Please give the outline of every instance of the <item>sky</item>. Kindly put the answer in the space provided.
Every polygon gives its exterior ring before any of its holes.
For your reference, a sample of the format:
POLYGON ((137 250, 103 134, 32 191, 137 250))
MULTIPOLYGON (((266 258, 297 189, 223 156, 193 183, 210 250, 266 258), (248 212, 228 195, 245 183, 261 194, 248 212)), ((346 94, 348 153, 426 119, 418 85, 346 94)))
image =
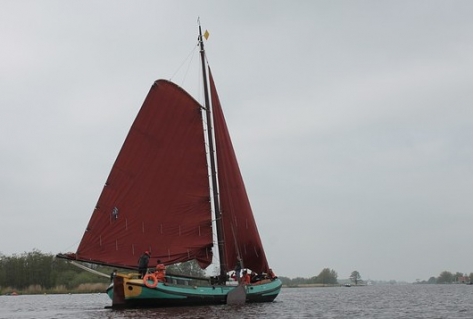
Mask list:
POLYGON ((269 263, 277 275, 293 278, 317 276, 324 268, 334 269, 343 280, 357 269, 363 279, 408 281, 425 280, 444 271, 467 273, 473 272, 473 1, 422 0, 412 1, 339 0, 309 1, 110 1, 46 1, 7 0, 1 2, 0 21, 0 252, 5 255, 19 254, 37 249, 45 253, 75 252, 114 161, 136 115, 154 80, 171 79, 202 101, 198 88, 197 17, 211 35, 204 44, 269 263))

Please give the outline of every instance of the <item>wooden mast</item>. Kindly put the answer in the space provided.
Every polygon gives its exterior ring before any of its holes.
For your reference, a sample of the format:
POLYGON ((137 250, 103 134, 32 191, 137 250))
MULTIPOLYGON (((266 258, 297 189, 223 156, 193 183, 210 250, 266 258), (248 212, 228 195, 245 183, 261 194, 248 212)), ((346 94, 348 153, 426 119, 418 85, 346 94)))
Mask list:
POLYGON ((219 196, 217 180, 217 172, 215 159, 214 140, 212 125, 211 109, 209 97, 207 76, 205 60, 205 53, 201 26, 198 19, 199 27, 199 39, 201 60, 202 66, 204 95, 208 138, 210 156, 211 178, 211 186, 213 190, 213 200, 216 223, 216 229, 217 235, 220 270, 219 283, 225 283, 226 279, 227 266, 225 262, 225 249, 223 237, 223 228, 222 219, 219 202, 219 196))

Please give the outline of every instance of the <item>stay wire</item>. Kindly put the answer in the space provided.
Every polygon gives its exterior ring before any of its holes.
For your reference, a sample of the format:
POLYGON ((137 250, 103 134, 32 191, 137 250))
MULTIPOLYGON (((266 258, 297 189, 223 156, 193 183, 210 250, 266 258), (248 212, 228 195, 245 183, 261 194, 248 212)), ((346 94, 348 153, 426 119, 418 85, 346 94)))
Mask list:
POLYGON ((170 77, 170 81, 174 79, 177 74, 182 68, 187 61, 188 63, 188 64, 181 83, 181 85, 182 87, 186 79, 191 63, 194 57, 197 46, 198 45, 193 45, 193 48, 188 55, 182 62, 178 68, 176 70, 174 74, 170 77))

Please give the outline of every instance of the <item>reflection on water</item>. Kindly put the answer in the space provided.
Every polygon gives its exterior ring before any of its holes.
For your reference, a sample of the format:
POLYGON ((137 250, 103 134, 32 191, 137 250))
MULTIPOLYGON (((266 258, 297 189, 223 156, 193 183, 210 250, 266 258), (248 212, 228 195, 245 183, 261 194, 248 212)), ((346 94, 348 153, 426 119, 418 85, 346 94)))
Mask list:
POLYGON ((103 318, 204 318, 223 318, 227 319, 242 318, 404 318, 473 318, 473 295, 472 286, 460 285, 406 285, 404 286, 383 286, 315 288, 284 288, 274 302, 231 306, 226 305, 172 308, 114 310, 104 308, 112 303, 106 294, 58 295, 0 296, 0 318, 61 318, 80 319, 103 318))

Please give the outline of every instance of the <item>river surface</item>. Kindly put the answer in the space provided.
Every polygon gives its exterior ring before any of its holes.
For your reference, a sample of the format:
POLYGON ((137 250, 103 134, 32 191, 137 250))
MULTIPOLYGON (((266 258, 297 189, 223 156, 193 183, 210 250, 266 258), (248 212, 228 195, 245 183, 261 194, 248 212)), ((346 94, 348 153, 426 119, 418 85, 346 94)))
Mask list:
POLYGON ((106 294, 43 295, 0 296, 0 318, 32 318, 36 319, 49 318, 67 319, 116 318, 222 318, 226 319, 239 318, 352 318, 450 318, 473 318, 473 286, 454 285, 404 285, 352 287, 310 288, 284 288, 274 302, 233 306, 224 305, 174 308, 142 309, 115 310, 105 309, 112 303, 106 294))

